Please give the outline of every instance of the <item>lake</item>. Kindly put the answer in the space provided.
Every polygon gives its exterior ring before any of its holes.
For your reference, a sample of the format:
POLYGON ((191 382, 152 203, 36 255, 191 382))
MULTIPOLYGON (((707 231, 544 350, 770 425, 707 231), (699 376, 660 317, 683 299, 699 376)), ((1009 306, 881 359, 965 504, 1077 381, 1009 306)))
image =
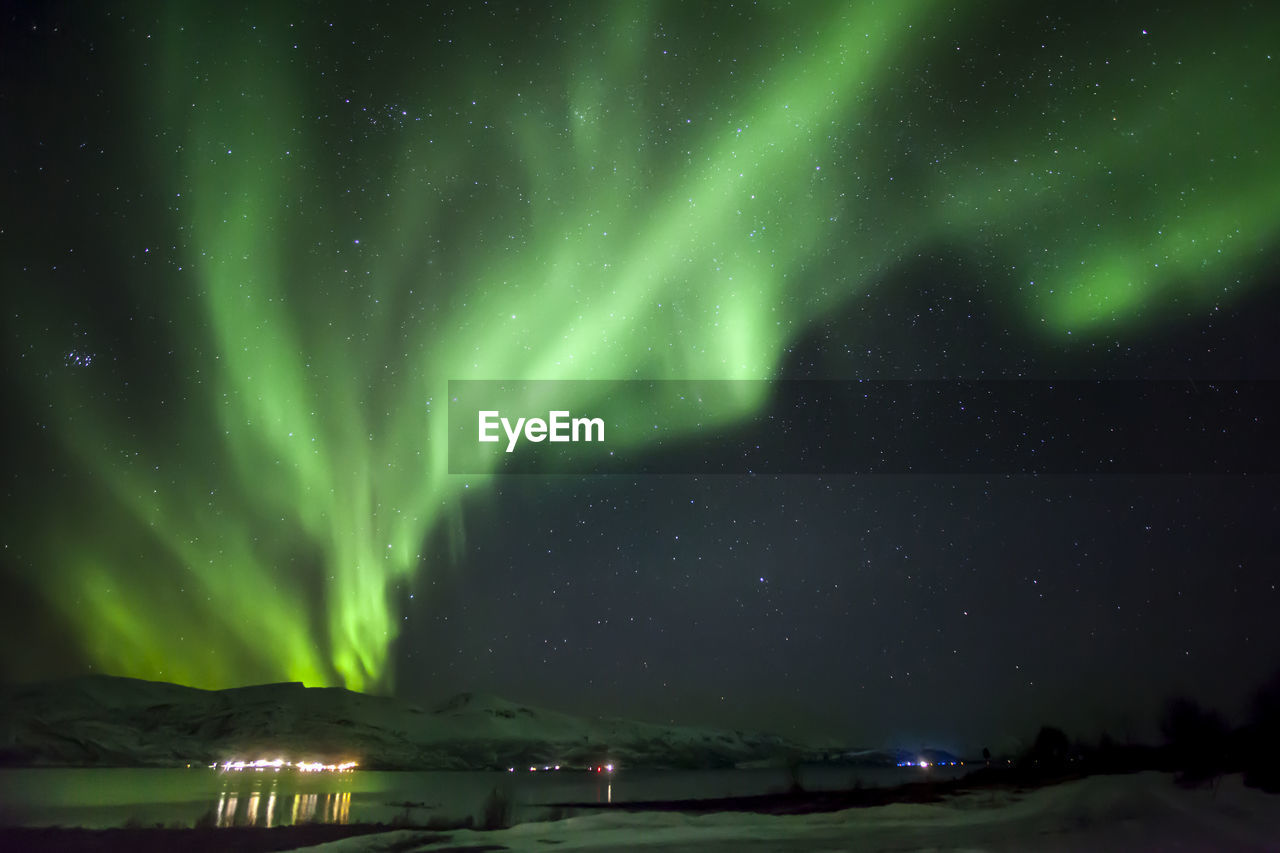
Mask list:
MULTIPOLYGON (((390 822, 398 818, 422 824, 432 816, 454 819, 480 814, 485 797, 496 787, 509 792, 516 820, 536 819, 547 814, 546 804, 557 802, 611 802, 739 796, 782 791, 790 785, 784 769, 707 770, 703 771, 620 770, 611 774, 570 771, 473 772, 469 771, 302 773, 290 770, 228 771, 197 767, 186 769, 0 769, 0 824, 40 826, 120 827, 126 823, 192 826, 198 820, 221 826, 273 826, 307 822, 345 823, 390 822)), ((876 768, 815 765, 801 768, 801 783, 810 790, 840 789, 859 784, 868 787, 961 776, 967 767, 876 768)))

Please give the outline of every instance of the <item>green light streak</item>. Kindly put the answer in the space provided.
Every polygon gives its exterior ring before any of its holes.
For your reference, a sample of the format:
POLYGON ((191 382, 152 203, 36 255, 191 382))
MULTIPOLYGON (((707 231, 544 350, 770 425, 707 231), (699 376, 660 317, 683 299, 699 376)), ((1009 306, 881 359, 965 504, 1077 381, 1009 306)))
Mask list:
POLYGON ((1265 48, 1277 31, 1274 15, 1266 27, 1257 20, 1208 22, 1194 17, 1172 22, 1168 33, 1127 32, 1104 43, 1081 74, 1087 82, 1070 94, 1054 94, 1049 80, 1026 92, 1028 107, 989 125, 972 149, 982 157, 966 157, 952 172, 976 177, 949 179, 943 192, 942 227, 957 239, 974 240, 1009 262, 1011 280, 1031 319, 1052 336, 1081 332, 1105 335, 1118 327, 1151 320, 1150 312, 1176 303, 1198 313, 1235 295, 1241 282, 1269 261, 1265 251, 1280 232, 1280 169, 1276 168, 1275 61, 1265 48), (1149 37, 1162 43, 1159 55, 1146 49, 1149 37))
MULTIPOLYGON (((947 240, 967 245, 986 263, 1005 268, 1010 310, 1052 335, 1137 323, 1175 291, 1208 306, 1258 266, 1280 223, 1280 184, 1269 56, 1245 49, 1229 61, 1203 50, 1204 42, 1263 43, 1245 33, 1188 28, 1163 47, 1187 61, 1154 72, 1134 60, 1098 69, 1099 87, 1036 91, 1019 111, 975 100, 973 118, 957 126, 913 86, 912 69, 954 62, 940 5, 897 2, 809 6, 800 26, 785 12, 762 11, 753 53, 730 75, 719 68, 727 54, 669 79, 653 35, 661 6, 585 6, 599 41, 569 45, 547 68, 496 77, 494 56, 460 66, 444 94, 433 75, 384 82, 388 94, 354 105, 285 53, 292 19, 274 7, 257 24, 168 22, 154 99, 160 104, 157 190, 174 195, 184 270, 161 301, 173 315, 186 375, 199 377, 171 445, 153 441, 139 456, 124 413, 104 406, 67 424, 64 437, 134 521, 148 558, 104 535, 59 545, 55 554, 84 595, 67 615, 98 662, 112 672, 212 687, 277 677, 363 689, 389 686, 399 611, 394 594, 426 571, 419 552, 428 535, 452 523, 464 488, 481 484, 445 473, 445 382, 452 379, 768 378, 809 322, 876 282, 899 261, 947 240), (843 268, 838 283, 811 275, 835 261, 843 268), (1136 62, 1145 76, 1140 91, 1124 89, 1136 62), (1223 98, 1221 78, 1254 81, 1223 98), (385 104, 404 102, 403 122, 385 104)), ((726 402, 715 415, 731 423, 762 403, 750 397, 726 402)), ((586 398, 557 404, 603 415, 586 398)))

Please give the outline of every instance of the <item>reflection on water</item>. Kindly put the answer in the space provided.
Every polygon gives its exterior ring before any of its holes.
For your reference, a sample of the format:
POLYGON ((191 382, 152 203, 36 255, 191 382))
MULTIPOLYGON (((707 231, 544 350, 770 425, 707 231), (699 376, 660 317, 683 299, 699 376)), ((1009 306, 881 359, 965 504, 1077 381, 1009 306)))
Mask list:
MULTIPOLYGON (((792 780, 786 769, 690 771, 629 771, 611 776, 596 773, 548 772, 513 773, 508 771, 293 773, 231 773, 208 769, 0 769, 0 825, 118 827, 125 823, 267 827, 306 823, 387 823, 399 820, 423 823, 432 818, 482 818, 484 802, 495 787, 509 791, 515 820, 544 819, 550 804, 568 802, 602 804, 642 800, 743 796, 787 789, 792 780)), ((949 778, 962 775, 965 768, 857 768, 834 766, 803 767, 802 784, 811 791, 949 778)))
POLYGON ((265 793, 256 791, 250 793, 241 809, 241 797, 237 792, 224 790, 220 795, 215 812, 214 824, 219 827, 244 826, 263 826, 269 828, 277 825, 315 822, 338 824, 348 824, 350 817, 351 792, 299 793, 280 797, 281 814, 277 814, 277 793, 273 790, 265 793), (286 812, 287 820, 282 819, 286 812))
MULTIPOLYGON (((612 777, 605 782, 595 781, 593 792, 593 799, 595 803, 604 804, 613 803, 612 793, 613 783, 612 777)), ((581 798, 585 801, 590 801, 592 798, 581 798)))

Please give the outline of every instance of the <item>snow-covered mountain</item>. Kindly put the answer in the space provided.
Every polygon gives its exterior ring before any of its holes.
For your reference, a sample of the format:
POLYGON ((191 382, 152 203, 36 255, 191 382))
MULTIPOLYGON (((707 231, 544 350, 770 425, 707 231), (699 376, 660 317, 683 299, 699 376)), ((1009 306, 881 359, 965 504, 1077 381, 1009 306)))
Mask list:
POLYGON ((208 691, 171 684, 105 676, 87 677, 9 688, 0 693, 0 763, 16 765, 109 766, 178 766, 234 759, 355 760, 364 768, 403 769, 489 769, 548 764, 584 766, 610 762, 626 767, 725 767, 747 762, 812 756, 813 751, 775 736, 697 727, 666 726, 614 718, 582 717, 521 705, 483 694, 462 693, 437 708, 425 708, 396 698, 367 695, 338 688, 307 688, 297 682, 208 691))

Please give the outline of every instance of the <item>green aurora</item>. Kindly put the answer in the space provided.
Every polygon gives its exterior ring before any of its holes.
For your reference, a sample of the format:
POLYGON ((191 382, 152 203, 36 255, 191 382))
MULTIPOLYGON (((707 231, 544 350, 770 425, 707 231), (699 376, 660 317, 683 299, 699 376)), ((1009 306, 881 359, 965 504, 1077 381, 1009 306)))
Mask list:
MULTIPOLYGON (((1156 16, 1027 33, 1024 46, 974 55, 973 46, 1001 40, 1002 16, 913 1, 720 11, 721 23, 661 4, 582 4, 478 34, 386 21, 387 54, 350 44, 356 22, 272 3, 243 16, 192 7, 118 36, 126 71, 106 86, 139 89, 138 143, 161 214, 136 232, 154 259, 131 296, 163 319, 182 395, 150 402, 141 419, 124 391, 103 393, 100 361, 30 391, 110 512, 97 522, 54 516, 28 536, 58 579, 31 578, 63 612, 76 642, 103 671, 214 688, 275 678, 389 690, 401 600, 441 566, 423 564, 431 536, 461 537, 461 501, 485 479, 447 474, 444 420, 448 379, 770 378, 806 328, 920 254, 956 246, 998 296, 1009 322, 1063 346, 1105 343, 1242 298, 1268 262, 1280 223, 1280 123, 1275 108, 1276 30, 1207 7, 1200 17, 1156 16)), ((717 413, 729 423, 762 404, 745 398, 717 413)))

